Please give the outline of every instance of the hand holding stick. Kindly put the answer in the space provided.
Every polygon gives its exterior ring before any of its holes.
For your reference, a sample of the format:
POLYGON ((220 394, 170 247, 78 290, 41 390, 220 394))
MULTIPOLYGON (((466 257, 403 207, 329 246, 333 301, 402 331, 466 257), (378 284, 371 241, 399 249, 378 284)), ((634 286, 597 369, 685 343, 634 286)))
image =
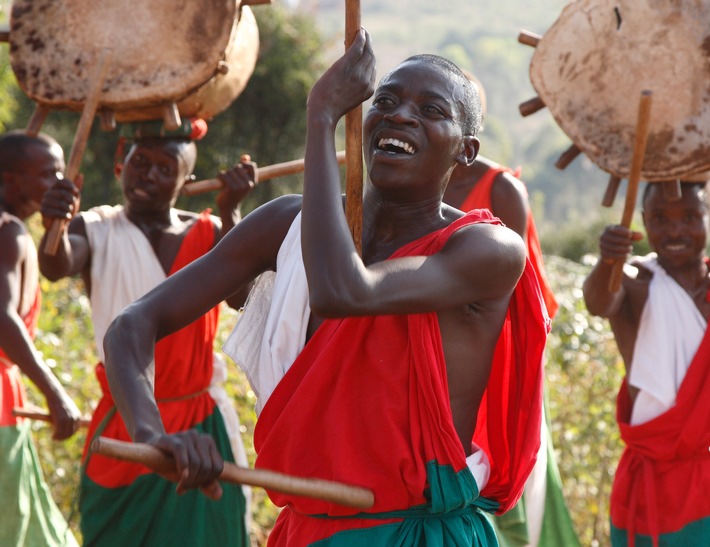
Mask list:
MULTIPOLYGON (((257 486, 279 492, 318 499, 354 508, 366 509, 374 506, 374 493, 368 489, 321 479, 298 477, 267 470, 246 468, 226 461, 220 479, 230 483, 257 486)), ((106 456, 142 464, 158 472, 176 472, 174 460, 159 449, 147 444, 125 442, 98 436, 91 444, 91 451, 106 456)))
MULTIPOLYGON (((50 414, 38 408, 16 407, 13 410, 13 416, 20 417, 42 421, 52 423, 52 418, 50 414)), ((86 417, 79 420, 79 427, 88 427, 92 419, 86 417)))
MULTIPOLYGON (((621 225, 627 228, 630 227, 635 207, 639 182, 646 149, 652 100, 652 91, 645 90, 641 92, 636 128, 635 141, 626 194, 624 211, 622 216, 621 225)), ((620 260, 614 264, 609 282, 609 291, 613 293, 619 291, 621 284, 624 261, 620 260)))
MULTIPOLYGON (((96 66, 77 129, 72 146, 65 175, 68 179, 74 181, 78 175, 81 162, 101 94, 105 76, 109 61, 109 50, 103 48, 99 55, 96 66)), ((58 249, 68 219, 54 219, 48 232, 43 251, 50 256, 54 256, 58 249)))
MULTIPOLYGON (((302 172, 304 169, 304 159, 298 159, 287 162, 279 163, 269 166, 260 167, 256 169, 256 184, 270 179, 302 172)), ((193 196, 207 192, 221 190, 223 185, 220 179, 207 179, 202 181, 192 182, 184 185, 181 194, 187 196, 193 196)), ((345 163, 345 151, 340 151, 337 155, 339 165, 345 163)))

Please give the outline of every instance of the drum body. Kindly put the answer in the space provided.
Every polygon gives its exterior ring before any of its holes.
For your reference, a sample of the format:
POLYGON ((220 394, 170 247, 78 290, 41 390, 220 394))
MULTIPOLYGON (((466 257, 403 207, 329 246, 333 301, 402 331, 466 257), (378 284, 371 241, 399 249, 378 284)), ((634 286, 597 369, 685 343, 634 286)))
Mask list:
POLYGON ((603 170, 622 178, 628 178, 633 149, 639 101, 642 90, 651 90, 653 97, 648 142, 641 177, 649 181, 668 180, 710 169, 710 0, 678 0, 671 2, 652 0, 576 0, 565 7, 558 19, 537 44, 530 66, 530 78, 533 86, 561 128, 582 151, 603 170))
POLYGON ((259 46, 258 31, 253 15, 248 7, 240 8, 239 0, 81 0, 14 0, 12 8, 10 26, 10 62, 20 86, 31 99, 52 109, 82 110, 93 68, 102 50, 109 48, 109 61, 98 109, 113 111, 118 121, 135 121, 160 118, 163 104, 177 103, 180 115, 210 118, 228 106, 244 88, 254 69, 259 46))

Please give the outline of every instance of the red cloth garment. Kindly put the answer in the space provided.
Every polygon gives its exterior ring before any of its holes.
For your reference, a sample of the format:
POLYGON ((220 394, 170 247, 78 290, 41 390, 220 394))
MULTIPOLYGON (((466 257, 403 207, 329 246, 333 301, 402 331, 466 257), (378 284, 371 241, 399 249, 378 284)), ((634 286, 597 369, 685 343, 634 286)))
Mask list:
MULTIPOLYGON (((635 534, 651 536, 657 546, 659 536, 665 534, 677 534, 681 529, 704 519, 710 520, 710 408, 707 398, 710 393, 710 329, 708 329, 679 388, 675 405, 665 413, 647 422, 634 426, 630 425, 632 405, 625 380, 622 385, 617 400, 617 419, 626 447, 617 468, 611 498, 611 519, 613 527, 625 531, 629 545, 633 545, 635 534)), ((699 543, 693 532, 686 528, 685 542, 678 539, 673 545, 699 545, 710 541, 706 534, 699 543)))
MULTIPOLYGON (((22 419, 13 415, 13 409, 17 407, 24 407, 26 403, 26 394, 20 369, 9 360, 1 347, 0 350, 0 427, 18 425, 22 419)), ((34 338, 37 323, 41 304, 41 293, 38 285, 35 299, 28 313, 21 317, 31 338, 34 338)))
MULTIPOLYGON (((274 391, 262 411, 255 430, 256 466, 299 476, 315 477, 363 486, 375 492, 375 506, 367 511, 382 517, 352 518, 359 511, 318 500, 268 492, 275 505, 284 506, 269 540, 271 545, 306 545, 342 531, 397 524, 408 518, 390 512, 424 506, 436 514, 471 505, 478 493, 449 495, 450 484, 433 484, 431 468, 448 468, 473 480, 452 421, 444 353, 436 312, 418 314, 353 317, 324 321, 274 391), (351 518, 311 518, 306 515, 347 516, 351 518)), ((526 478, 533 465, 540 442, 542 371, 542 354, 549 324, 532 266, 529 262, 511 300, 508 319, 499 344, 511 349, 508 362, 495 364, 491 374, 489 392, 479 414, 479 432, 473 440, 487 452, 493 469, 484 493, 506 508, 520 496, 526 478), (495 428, 499 442, 485 434, 495 428)), ((408 244, 395 253, 392 258, 437 253, 456 230, 472 223, 500 223, 486 211, 477 209, 447 227, 408 244)))
MULTIPOLYGON (((189 429, 213 413, 215 403, 207 392, 212 377, 213 343, 216 333, 219 315, 218 305, 196 321, 159 341, 155 349, 155 394, 166 431, 170 433, 189 429)), ((99 362, 96 371, 103 395, 93 415, 84 449, 84 460, 91 441, 97 433, 110 438, 126 441, 131 441, 121 416, 116 411, 109 389, 103 364, 99 362)), ((96 483, 109 489, 129 484, 140 474, 148 473, 149 469, 140 465, 92 454, 86 467, 86 474, 96 483)), ((215 233, 208 211, 204 211, 186 236, 169 273, 171 275, 209 251, 213 246, 215 233)))
MULTIPOLYGON (((528 255, 537 276, 548 313, 550 318, 554 318, 559 307, 558 303, 551 288, 544 269, 543 257, 538 234, 532 213, 528 210, 527 221, 527 241, 528 255)), ((479 208, 485 208, 492 211, 491 196, 492 186, 496 178, 500 173, 507 172, 518 178, 520 174, 520 169, 514 170, 498 165, 489 169, 479 180, 465 199, 460 208, 464 212, 479 208)))

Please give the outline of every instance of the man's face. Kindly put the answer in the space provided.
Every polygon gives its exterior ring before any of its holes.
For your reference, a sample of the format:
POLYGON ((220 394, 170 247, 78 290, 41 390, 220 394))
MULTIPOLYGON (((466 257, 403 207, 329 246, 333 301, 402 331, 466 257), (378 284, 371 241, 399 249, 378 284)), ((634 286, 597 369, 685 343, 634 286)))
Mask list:
POLYGON ((172 141, 163 143, 159 142, 141 143, 134 145, 127 158, 122 174, 122 187, 127 206, 134 211, 163 211, 169 209, 175 202, 188 174, 185 160, 182 155, 180 146, 172 141))
POLYGON ((25 156, 22 160, 17 162, 11 174, 14 191, 13 203, 16 215, 20 218, 27 218, 39 210, 44 193, 59 179, 63 176, 65 166, 63 152, 58 144, 47 145, 43 141, 29 146, 25 152, 25 156))
POLYGON ((454 167, 457 157, 463 153, 462 115, 464 106, 464 94, 461 81, 440 68, 423 61, 407 61, 384 77, 373 97, 372 105, 364 120, 364 148, 369 178, 375 186, 392 189, 401 188, 415 199, 417 186, 436 189, 445 175, 454 167))
POLYGON ((654 184, 644 202, 643 218, 649 243, 658 254, 660 263, 665 267, 679 267, 693 264, 704 256, 707 242, 708 218, 709 220, 708 207, 703 198, 704 194, 698 190, 698 186, 682 185, 682 198, 676 201, 667 201, 660 184, 654 184))

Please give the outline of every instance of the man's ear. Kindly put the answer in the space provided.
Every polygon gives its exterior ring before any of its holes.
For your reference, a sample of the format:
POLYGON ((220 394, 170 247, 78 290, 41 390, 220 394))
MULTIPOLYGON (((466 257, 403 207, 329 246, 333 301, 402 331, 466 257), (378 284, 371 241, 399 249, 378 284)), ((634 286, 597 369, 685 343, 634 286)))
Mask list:
POLYGON ((460 154, 457 156, 456 161, 463 166, 468 166, 472 165, 476 158, 480 147, 480 142, 478 138, 470 135, 465 135, 462 140, 460 154))

